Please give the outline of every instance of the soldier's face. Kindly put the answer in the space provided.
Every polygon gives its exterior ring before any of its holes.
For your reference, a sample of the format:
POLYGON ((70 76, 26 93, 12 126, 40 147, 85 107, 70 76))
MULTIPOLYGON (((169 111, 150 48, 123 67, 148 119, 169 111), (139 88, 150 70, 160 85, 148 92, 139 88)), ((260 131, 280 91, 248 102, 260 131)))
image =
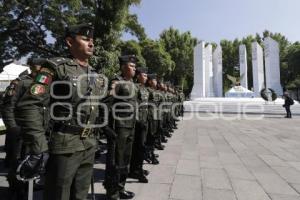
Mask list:
POLYGON ((136 68, 136 64, 134 63, 128 62, 130 63, 128 63, 124 65, 123 66, 123 74, 126 74, 124 75, 130 78, 133 78, 135 75, 136 68))
POLYGON ((92 38, 85 36, 80 35, 76 35, 74 38, 70 37, 67 38, 67 44, 69 47, 71 54, 76 58, 88 58, 92 56, 93 55, 94 47, 93 38, 92 38))
POLYGON ((143 73, 140 73, 137 77, 139 83, 145 84, 147 80, 147 74, 143 73))
POLYGON ((157 87, 157 83, 156 79, 151 79, 149 82, 149 83, 152 88, 156 88, 157 87))

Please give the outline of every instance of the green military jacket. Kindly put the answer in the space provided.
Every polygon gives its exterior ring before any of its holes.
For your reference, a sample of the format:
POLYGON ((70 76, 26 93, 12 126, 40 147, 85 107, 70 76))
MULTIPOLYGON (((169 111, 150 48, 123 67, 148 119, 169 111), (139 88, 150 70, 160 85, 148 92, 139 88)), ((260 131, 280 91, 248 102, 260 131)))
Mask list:
POLYGON ((144 86, 140 84, 136 84, 136 86, 138 90, 138 115, 137 122, 144 124, 146 124, 148 120, 148 109, 149 93, 148 89, 144 86))
POLYGON ((2 100, 1 109, 2 118, 7 129, 11 128, 16 127, 18 126, 15 118, 15 113, 16 107, 18 102, 21 97, 29 87, 33 81, 31 76, 29 75, 23 75, 12 81, 8 87, 7 87, 2 100))
POLYGON ((158 90, 152 89, 153 88, 148 88, 149 94, 149 115, 148 115, 150 120, 158 120, 159 116, 159 107, 160 103, 162 100, 161 96, 158 90))
POLYGON ((133 82, 132 80, 128 81, 123 78, 123 77, 119 75, 112 79, 112 80, 109 87, 110 89, 110 95, 112 95, 112 104, 111 102, 112 110, 111 108, 112 113, 111 122, 113 129, 117 129, 118 127, 129 128, 134 128, 136 123, 136 111, 138 99, 137 98, 138 90, 136 86, 133 82))
POLYGON ((96 124, 98 113, 98 105, 101 99, 105 94, 105 81, 90 67, 83 67, 70 58, 54 58, 48 60, 42 67, 39 73, 29 88, 20 100, 18 104, 18 119, 21 123, 24 135, 25 153, 37 154, 48 150, 52 153, 56 154, 73 153, 77 151, 81 151, 87 149, 96 145, 95 137, 92 133, 86 137, 82 137, 82 131, 84 127, 93 128, 96 124), (49 113, 53 124, 53 130, 48 144, 45 133, 48 126, 49 118, 49 113))

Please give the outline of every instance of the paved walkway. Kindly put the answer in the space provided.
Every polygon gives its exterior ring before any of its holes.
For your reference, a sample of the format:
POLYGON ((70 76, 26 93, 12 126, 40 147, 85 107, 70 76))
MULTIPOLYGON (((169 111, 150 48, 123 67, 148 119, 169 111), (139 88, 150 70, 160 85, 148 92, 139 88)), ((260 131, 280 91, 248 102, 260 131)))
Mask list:
MULTIPOLYGON (((126 188, 136 193, 135 200, 271 200, 300 200, 300 118, 284 119, 277 116, 268 116, 260 120, 232 119, 232 116, 225 115, 225 119, 219 118, 210 121, 207 115, 199 119, 195 117, 179 122, 178 128, 167 144, 165 151, 159 151, 160 164, 155 166, 146 164, 146 168, 150 170, 149 184, 140 184, 129 178, 126 188)), ((102 185, 104 164, 98 162, 95 166, 96 182, 95 186, 98 198, 103 199, 104 191, 102 185)), ((0 177, 0 184, 3 188, 7 185, 3 177, 0 177)), ((258 116, 249 116, 253 118, 258 116)), ((3 135, 1 141, 3 142, 3 135)))

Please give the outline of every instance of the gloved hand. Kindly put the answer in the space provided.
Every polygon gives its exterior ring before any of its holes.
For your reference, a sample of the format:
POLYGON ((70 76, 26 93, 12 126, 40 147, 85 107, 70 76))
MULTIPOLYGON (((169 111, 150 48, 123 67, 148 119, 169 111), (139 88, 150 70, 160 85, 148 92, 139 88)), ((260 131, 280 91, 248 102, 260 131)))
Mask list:
POLYGON ((33 155, 27 155, 26 157, 21 163, 18 167, 19 175, 21 178, 22 179, 30 179, 36 177, 37 177, 45 172, 45 167, 49 156, 48 152, 42 152, 44 153, 33 155))
POLYGON ((111 139, 115 139, 117 136, 116 132, 111 128, 109 126, 105 126, 104 128, 103 126, 104 134, 105 134, 107 138, 111 139))

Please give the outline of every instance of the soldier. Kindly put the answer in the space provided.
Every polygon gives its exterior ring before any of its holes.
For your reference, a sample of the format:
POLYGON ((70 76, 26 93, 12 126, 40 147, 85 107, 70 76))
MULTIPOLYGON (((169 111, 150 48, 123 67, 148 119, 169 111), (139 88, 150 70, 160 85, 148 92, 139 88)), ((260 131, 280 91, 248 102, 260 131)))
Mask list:
POLYGON ((105 185, 107 199, 111 200, 126 199, 131 199, 136 195, 132 192, 125 190, 125 184, 129 171, 132 149, 136 121, 136 117, 135 113, 137 101, 137 89, 132 80, 135 74, 137 58, 133 55, 127 55, 119 57, 120 69, 121 74, 116 76, 110 83, 110 95, 112 96, 111 109, 110 126, 116 131, 116 138, 108 138, 108 150, 106 164, 105 178, 104 187, 105 185))
POLYGON ((21 133, 22 133, 21 128, 17 121, 15 117, 15 113, 18 102, 27 89, 28 89, 37 73, 39 71, 42 60, 38 59, 29 59, 27 64, 30 66, 31 73, 29 75, 27 71, 22 73, 17 79, 13 80, 7 88, 2 101, 1 110, 3 120, 5 124, 7 130, 6 135, 5 145, 6 155, 5 161, 9 169, 8 178, 10 199, 13 200, 25 199, 27 190, 26 184, 16 179, 16 174, 17 162, 21 157, 22 150, 22 146, 21 133))
POLYGON ((282 106, 284 107, 286 111, 286 115, 285 118, 292 118, 292 114, 290 108, 290 106, 294 104, 294 100, 289 96, 288 92, 284 92, 283 97, 283 98, 285 101, 284 105, 282 106))
POLYGON ((93 28, 88 24, 81 24, 66 28, 65 41, 70 53, 70 57, 53 58, 48 60, 42 66, 40 71, 31 85, 18 104, 18 118, 22 126, 24 137, 25 153, 28 155, 20 169, 20 175, 25 178, 30 178, 43 169, 49 154, 49 159, 46 168, 46 173, 44 199, 55 200, 85 200, 87 196, 93 172, 94 157, 96 141, 93 130, 98 113, 98 102, 104 92, 104 80, 88 65, 88 60, 93 54, 94 47, 93 40, 93 28), (47 127, 49 112, 53 123, 53 129, 48 142, 45 134, 47 127))
POLYGON ((146 85, 147 85, 149 93, 149 97, 148 122, 149 120, 148 126, 148 130, 146 142, 146 147, 145 160, 149 163, 156 165, 160 163, 159 162, 155 153, 154 152, 155 139, 156 139, 158 127, 158 113, 159 99, 159 94, 157 89, 157 85, 156 74, 148 74, 146 85))
POLYGON ((148 127, 148 105, 149 93, 145 85, 147 78, 147 68, 141 68, 141 67, 136 70, 137 83, 136 85, 138 89, 138 112, 136 124, 135 129, 135 136, 133 146, 129 177, 136 179, 143 183, 148 183, 148 179, 145 177, 149 173, 143 169, 143 165, 145 149, 145 143, 147 135, 148 127))

